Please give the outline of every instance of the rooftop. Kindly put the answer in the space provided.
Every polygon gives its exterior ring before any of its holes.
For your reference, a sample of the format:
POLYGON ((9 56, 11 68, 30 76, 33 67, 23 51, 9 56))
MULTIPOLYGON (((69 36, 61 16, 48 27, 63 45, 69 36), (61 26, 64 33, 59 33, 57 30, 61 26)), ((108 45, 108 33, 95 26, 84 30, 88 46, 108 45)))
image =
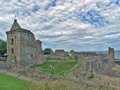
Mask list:
POLYGON ((13 24, 11 28, 11 31, 19 29, 21 29, 20 25, 18 24, 17 19, 15 19, 13 24))

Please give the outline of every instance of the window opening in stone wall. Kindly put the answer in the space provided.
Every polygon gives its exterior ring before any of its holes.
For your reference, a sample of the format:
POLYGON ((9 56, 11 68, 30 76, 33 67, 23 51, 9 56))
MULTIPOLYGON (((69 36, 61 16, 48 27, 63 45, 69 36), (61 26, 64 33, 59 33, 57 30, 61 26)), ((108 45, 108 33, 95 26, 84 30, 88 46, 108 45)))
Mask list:
POLYGON ((16 56, 15 55, 14 60, 16 60, 16 56))
POLYGON ((32 53, 31 58, 33 58, 33 54, 32 53))
POLYGON ((12 54, 14 53, 13 47, 11 50, 12 54))
POLYGON ((11 43, 13 46, 13 39, 11 39, 11 43))

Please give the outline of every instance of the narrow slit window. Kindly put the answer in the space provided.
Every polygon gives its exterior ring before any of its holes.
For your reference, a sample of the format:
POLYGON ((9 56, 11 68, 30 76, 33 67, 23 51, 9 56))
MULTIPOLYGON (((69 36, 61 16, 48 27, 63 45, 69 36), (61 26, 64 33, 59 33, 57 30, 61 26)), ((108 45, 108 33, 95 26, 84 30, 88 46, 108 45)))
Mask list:
POLYGON ((32 53, 31 58, 33 58, 33 54, 32 53))
POLYGON ((14 53, 13 47, 11 50, 12 54, 14 53))
POLYGON ((11 43, 13 46, 13 39, 11 39, 11 43))

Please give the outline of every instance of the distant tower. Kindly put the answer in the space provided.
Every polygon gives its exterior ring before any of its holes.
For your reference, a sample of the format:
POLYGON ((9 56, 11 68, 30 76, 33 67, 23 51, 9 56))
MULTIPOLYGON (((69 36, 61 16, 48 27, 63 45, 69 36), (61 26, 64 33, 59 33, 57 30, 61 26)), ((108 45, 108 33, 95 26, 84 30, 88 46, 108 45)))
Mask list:
POLYGON ((115 56, 114 48, 109 47, 108 50, 109 48, 108 52, 108 56, 111 64, 114 64, 115 56))
POLYGON ((109 51, 108 54, 111 60, 114 60, 115 58, 114 48, 109 47, 109 51))
POLYGON ((35 38, 32 32, 28 30, 21 28, 16 19, 15 19, 13 24, 10 30, 11 31, 6 32, 7 36, 7 53, 8 55, 7 60, 9 64, 9 66, 13 66, 13 67, 21 65, 23 66, 27 66, 37 63, 38 60, 39 62, 41 51, 42 53, 42 49, 41 44, 43 43, 39 40, 35 40, 35 38))

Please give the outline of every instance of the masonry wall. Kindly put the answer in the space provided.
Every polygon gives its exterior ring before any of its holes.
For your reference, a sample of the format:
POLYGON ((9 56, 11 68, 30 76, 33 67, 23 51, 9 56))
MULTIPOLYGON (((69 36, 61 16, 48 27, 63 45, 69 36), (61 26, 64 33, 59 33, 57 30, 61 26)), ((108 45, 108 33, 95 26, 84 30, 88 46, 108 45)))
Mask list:
POLYGON ((20 57, 20 47, 19 49, 20 45, 20 40, 19 42, 20 37, 20 33, 19 33, 12 31, 10 32, 8 32, 7 35, 7 54, 8 54, 7 58, 7 62, 8 62, 10 66, 13 65, 17 64, 16 65, 20 63, 16 63, 19 61, 20 57))
POLYGON ((109 47, 108 49, 108 53, 109 63, 111 66, 111 68, 114 64, 115 56, 114 48, 109 47))
POLYGON ((15 67, 19 67, 19 65, 28 66, 35 64, 40 60, 40 55, 42 51, 41 44, 41 42, 40 41, 36 41, 34 36, 33 33, 28 30, 24 29, 20 29, 20 30, 11 31, 7 32, 7 50, 8 56, 7 61, 8 59, 9 66, 15 67))
POLYGON ((91 55, 87 54, 89 55, 81 54, 83 55, 79 54, 78 57, 79 60, 78 61, 83 64, 80 65, 82 65, 81 72, 80 71, 78 77, 80 75, 89 77, 90 73, 99 74, 106 74, 106 73, 111 71, 114 63, 114 49, 112 48, 108 48, 108 54, 101 54, 91 55))
POLYGON ((7 57, 0 57, 0 68, 1 70, 9 68, 7 66, 7 57))

